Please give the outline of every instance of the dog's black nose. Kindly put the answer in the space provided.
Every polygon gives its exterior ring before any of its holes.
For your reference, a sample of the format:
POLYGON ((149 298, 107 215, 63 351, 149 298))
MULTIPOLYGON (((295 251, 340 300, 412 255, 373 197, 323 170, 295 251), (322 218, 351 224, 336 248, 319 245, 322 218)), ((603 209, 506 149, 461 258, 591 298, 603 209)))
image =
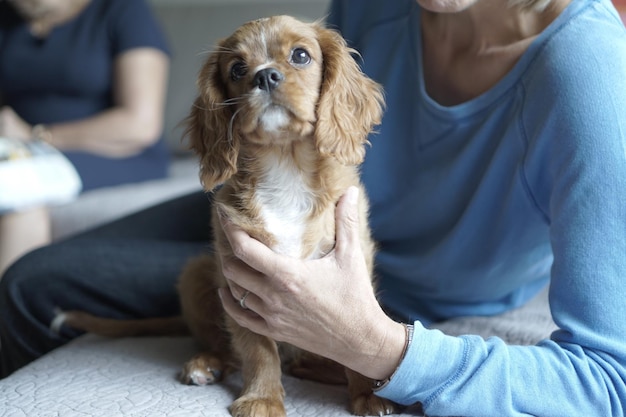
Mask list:
POLYGON ((284 78, 283 74, 277 70, 273 68, 266 68, 259 71, 255 74, 254 81, 254 86, 262 90, 269 92, 273 90, 278 87, 284 78))

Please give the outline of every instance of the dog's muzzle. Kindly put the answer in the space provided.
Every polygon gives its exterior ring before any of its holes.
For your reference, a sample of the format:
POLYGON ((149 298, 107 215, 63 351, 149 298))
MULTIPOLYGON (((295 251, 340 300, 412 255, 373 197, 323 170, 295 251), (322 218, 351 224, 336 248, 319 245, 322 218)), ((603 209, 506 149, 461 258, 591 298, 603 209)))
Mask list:
POLYGON ((284 79, 284 75, 279 71, 273 68, 265 68, 258 71, 255 75, 253 82, 254 87, 257 87, 263 91, 270 92, 279 86, 284 79))

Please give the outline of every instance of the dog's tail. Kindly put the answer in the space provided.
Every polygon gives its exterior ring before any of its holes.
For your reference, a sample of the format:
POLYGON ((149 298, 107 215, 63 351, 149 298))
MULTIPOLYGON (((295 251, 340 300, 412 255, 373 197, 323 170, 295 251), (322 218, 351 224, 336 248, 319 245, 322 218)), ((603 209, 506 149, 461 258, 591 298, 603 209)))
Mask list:
POLYGON ((131 319, 112 319, 97 317, 85 312, 79 311, 68 311, 64 312, 58 312, 56 317, 51 324, 51 330, 58 333, 62 326, 68 326, 72 328, 107 337, 117 338, 122 337, 153 336, 172 336, 189 335, 190 331, 182 316, 165 317, 161 318, 131 319))

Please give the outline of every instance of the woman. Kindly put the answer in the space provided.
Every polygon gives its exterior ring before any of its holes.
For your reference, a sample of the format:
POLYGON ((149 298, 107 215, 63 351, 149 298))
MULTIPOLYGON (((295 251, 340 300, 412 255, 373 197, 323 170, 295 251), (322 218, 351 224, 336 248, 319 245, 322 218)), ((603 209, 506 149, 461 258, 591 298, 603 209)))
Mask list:
MULTIPOLYGON (((222 223, 239 260, 224 260, 224 271, 233 285, 220 293, 226 309, 242 326, 329 357, 379 381, 378 394, 404 404, 422 402, 427 415, 502 416, 623 415, 626 398, 625 305, 622 297, 626 247, 626 120, 621 113, 626 106, 626 31, 608 0, 570 0, 510 5, 500 0, 395 0, 334 0, 329 19, 362 54, 364 70, 386 87, 387 111, 361 171, 371 202, 370 224, 380 248, 377 263, 379 302, 375 296, 357 243, 358 218, 354 208, 355 190, 351 188, 337 205, 337 240, 335 250, 322 260, 300 261, 277 255, 222 219, 222 223), (449 336, 427 329, 431 323, 460 315, 494 315, 522 305, 549 284, 553 317, 560 330, 536 346, 507 346, 500 340, 449 336)), ((30 254, 15 265, 0 283, 0 333, 5 349, 2 360, 5 371, 73 338, 68 328, 53 336, 43 331, 54 318, 54 308, 83 309, 112 317, 137 317, 171 313, 176 302, 171 290, 175 277, 158 271, 202 250, 194 216, 202 228, 207 204, 194 197, 158 208, 87 235, 30 254), (138 307, 131 296, 148 288, 153 301, 138 307), (187 224, 173 225, 172 212, 187 224), (200 212, 182 217, 191 206, 200 212), (125 246, 115 249, 121 235, 125 246)))
MULTIPOLYGON (((162 137, 163 113, 169 62, 167 46, 163 34, 144 0, 10 0, 0 3, 0 135, 23 140, 43 139, 62 151, 74 165, 82 179, 84 191, 100 187, 164 177, 167 169, 167 153, 162 137)), ((0 216, 0 273, 21 253, 49 242, 49 221, 45 207, 26 210, 0 216)))

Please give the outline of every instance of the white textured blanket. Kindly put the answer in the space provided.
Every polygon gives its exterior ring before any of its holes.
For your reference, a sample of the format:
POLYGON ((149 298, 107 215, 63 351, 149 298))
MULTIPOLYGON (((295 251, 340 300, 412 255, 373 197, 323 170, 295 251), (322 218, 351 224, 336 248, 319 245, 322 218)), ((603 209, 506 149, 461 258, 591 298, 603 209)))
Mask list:
MULTIPOLYGON (((233 374, 222 383, 207 387, 185 386, 178 382, 177 374, 182 364, 195 353, 195 345, 190 338, 105 339, 93 336, 85 336, 43 357, 0 382, 0 417, 79 416, 147 416, 151 417, 170 416, 192 416, 229 417, 227 408, 242 387, 240 374, 233 374)), ((450 334, 476 334, 486 337, 497 335, 511 344, 532 344, 548 336, 555 327, 549 315, 546 291, 523 308, 492 318, 461 318, 435 326, 450 334)), ((346 387, 329 386, 285 376, 283 380, 286 392, 287 416, 333 417, 349 416, 346 387)), ((420 416, 419 408, 406 409, 401 416, 420 416)))

